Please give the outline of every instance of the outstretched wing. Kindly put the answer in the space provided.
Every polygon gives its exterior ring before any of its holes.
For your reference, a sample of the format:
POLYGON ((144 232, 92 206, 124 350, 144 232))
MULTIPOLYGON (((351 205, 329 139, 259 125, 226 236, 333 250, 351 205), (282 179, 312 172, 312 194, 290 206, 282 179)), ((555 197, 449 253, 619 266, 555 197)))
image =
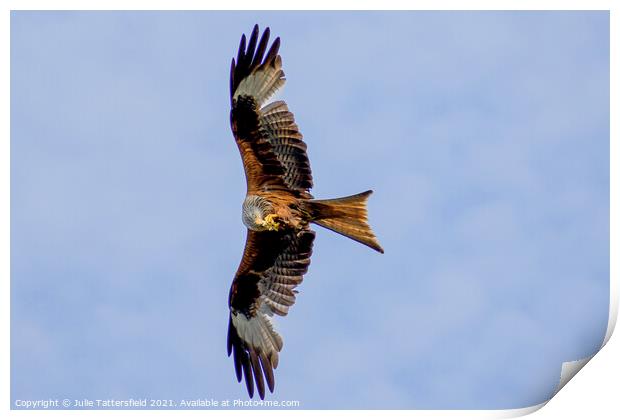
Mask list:
POLYGON ((268 100, 285 82, 281 58, 278 54, 280 41, 277 37, 266 54, 270 31, 267 27, 258 42, 259 28, 255 25, 246 48, 246 37, 242 36, 237 58, 232 60, 230 76, 231 110, 231 126, 243 160, 248 189, 251 192, 260 189, 287 189, 296 192, 300 197, 312 198, 308 191, 313 186, 311 170, 306 151, 307 147, 291 113, 284 101, 278 101, 264 105, 268 100))
POLYGON ((302 282, 303 276, 308 270, 315 233, 311 230, 279 232, 275 231, 267 231, 257 232, 248 230, 244 254, 230 290, 229 301, 230 312, 227 349, 229 357, 233 353, 236 375, 239 383, 244 376, 250 398, 254 393, 254 384, 256 384, 260 398, 264 399, 266 382, 269 390, 273 392, 275 383, 273 371, 277 366, 279 358, 278 354, 283 344, 282 339, 274 328, 271 319, 274 314, 285 316, 295 301, 296 287, 302 282))

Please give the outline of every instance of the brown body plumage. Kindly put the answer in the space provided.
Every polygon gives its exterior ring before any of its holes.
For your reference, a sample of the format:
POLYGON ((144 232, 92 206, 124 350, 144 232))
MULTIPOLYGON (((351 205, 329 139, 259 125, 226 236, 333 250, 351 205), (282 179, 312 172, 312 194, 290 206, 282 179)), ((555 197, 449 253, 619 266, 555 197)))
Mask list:
POLYGON ((309 191, 313 184, 312 175, 305 144, 291 112, 283 101, 265 103, 285 82, 281 58, 278 54, 280 41, 277 37, 268 51, 269 27, 265 30, 260 40, 258 26, 255 26, 247 45, 243 35, 236 60, 232 61, 230 82, 231 100, 231 127, 242 158, 247 184, 247 195, 243 205, 242 219, 248 230, 243 257, 232 284, 229 297, 230 317, 228 336, 228 354, 234 356, 236 375, 240 382, 244 376, 249 396, 253 396, 255 383, 262 400, 265 393, 265 384, 273 392, 275 382, 273 372, 278 363, 278 353, 282 348, 282 340, 271 324, 273 314, 284 316, 295 302, 296 290, 309 266, 315 232, 310 229, 310 223, 315 223, 353 239, 383 253, 367 221, 366 200, 372 191, 331 200, 315 200, 309 191))

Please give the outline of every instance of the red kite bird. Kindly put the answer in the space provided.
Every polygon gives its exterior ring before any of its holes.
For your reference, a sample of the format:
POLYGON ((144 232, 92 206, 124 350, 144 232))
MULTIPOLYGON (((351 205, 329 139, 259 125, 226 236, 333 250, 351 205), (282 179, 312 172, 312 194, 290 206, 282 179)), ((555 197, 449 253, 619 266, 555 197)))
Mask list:
POLYGON ((372 190, 352 196, 326 200, 314 200, 309 191, 313 184, 310 166, 302 136, 285 101, 266 102, 285 82, 281 58, 278 54, 280 39, 276 38, 267 52, 270 30, 266 29, 258 42, 259 29, 256 24, 246 47, 246 36, 242 36, 237 58, 232 60, 230 79, 231 105, 231 127, 242 158, 247 184, 247 194, 242 206, 242 220, 247 229, 247 237, 242 259, 231 286, 229 297, 230 310, 227 349, 229 357, 232 353, 238 382, 244 377, 249 395, 253 396, 255 383, 260 397, 264 399, 266 382, 270 392, 274 391, 274 376, 283 342, 271 322, 273 314, 285 316, 295 301, 298 286, 308 269, 315 232, 308 226, 313 222, 384 253, 367 221, 366 201, 372 190))

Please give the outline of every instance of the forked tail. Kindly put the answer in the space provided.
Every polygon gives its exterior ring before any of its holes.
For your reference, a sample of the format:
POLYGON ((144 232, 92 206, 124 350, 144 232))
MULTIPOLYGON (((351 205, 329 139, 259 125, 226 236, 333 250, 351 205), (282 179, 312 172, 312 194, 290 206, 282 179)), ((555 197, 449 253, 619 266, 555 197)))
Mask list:
POLYGON ((312 222, 362 243, 383 254, 384 252, 368 223, 366 206, 368 197, 372 194, 372 189, 365 192, 350 196, 340 198, 323 200, 309 200, 305 202, 309 211, 312 222))

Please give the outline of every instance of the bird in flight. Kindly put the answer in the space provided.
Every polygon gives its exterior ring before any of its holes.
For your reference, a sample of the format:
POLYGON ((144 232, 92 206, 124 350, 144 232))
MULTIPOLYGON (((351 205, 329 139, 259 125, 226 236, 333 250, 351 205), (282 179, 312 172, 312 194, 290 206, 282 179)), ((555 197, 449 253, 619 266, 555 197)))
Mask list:
POLYGON ((270 98, 285 82, 281 57, 278 53, 281 40, 277 37, 268 50, 270 31, 267 27, 259 39, 259 27, 255 25, 248 41, 242 36, 236 60, 232 60, 230 75, 231 113, 231 128, 241 156, 246 176, 247 194, 242 207, 242 222, 248 228, 244 252, 229 293, 229 321, 227 347, 228 356, 233 355, 236 376, 239 383, 244 377, 249 396, 253 398, 255 386, 261 399, 265 397, 265 382, 272 393, 274 389, 274 370, 277 366, 283 343, 271 320, 274 315, 285 316, 296 299, 296 289, 309 267, 315 233, 310 227, 311 222, 348 237, 382 253, 382 249, 368 224, 366 202, 372 191, 335 199, 315 200, 309 191, 313 185, 311 170, 304 141, 292 114, 284 101, 267 102, 270 98))

